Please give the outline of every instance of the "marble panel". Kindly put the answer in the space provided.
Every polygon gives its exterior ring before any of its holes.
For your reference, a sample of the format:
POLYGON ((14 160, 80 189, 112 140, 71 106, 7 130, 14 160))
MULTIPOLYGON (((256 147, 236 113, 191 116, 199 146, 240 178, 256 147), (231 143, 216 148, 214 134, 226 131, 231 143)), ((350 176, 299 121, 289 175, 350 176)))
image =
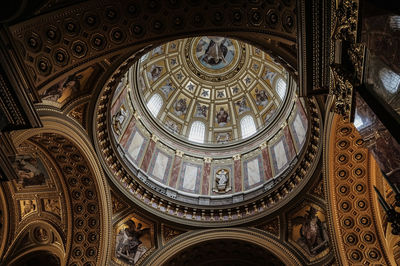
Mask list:
POLYGON ((297 112, 295 116, 295 117, 290 125, 290 127, 295 144, 298 151, 301 150, 302 147, 306 138, 307 129, 306 128, 305 121, 303 121, 299 112, 297 112))
POLYGON ((124 131, 120 141, 120 145, 124 148, 125 152, 126 152, 128 142, 132 134, 132 133, 135 129, 136 119, 132 116, 130 121, 125 131, 124 131))
POLYGON ((243 165, 244 178, 245 190, 250 189, 256 186, 261 184, 264 180, 264 172, 261 153, 255 157, 244 160, 243 165))
POLYGON ((281 137, 277 142, 272 145, 270 152, 273 166, 274 166, 274 171, 275 175, 279 174, 289 163, 289 150, 288 145, 284 136, 281 136, 281 137))
POLYGON ((138 165, 144 153, 145 148, 148 141, 148 140, 144 138, 142 134, 137 130, 133 130, 132 136, 129 143, 128 142, 127 148, 126 155, 127 153, 129 159, 135 164, 138 165))
POLYGON ((180 189, 187 192, 195 193, 199 193, 200 186, 200 182, 202 170, 202 165, 196 164, 189 162, 183 162, 182 165, 180 173, 180 182, 179 189, 180 189))
POLYGON ((149 172, 151 176, 164 183, 166 183, 171 167, 172 161, 172 156, 166 154, 158 149, 156 149, 153 159, 150 166, 150 170, 149 172))

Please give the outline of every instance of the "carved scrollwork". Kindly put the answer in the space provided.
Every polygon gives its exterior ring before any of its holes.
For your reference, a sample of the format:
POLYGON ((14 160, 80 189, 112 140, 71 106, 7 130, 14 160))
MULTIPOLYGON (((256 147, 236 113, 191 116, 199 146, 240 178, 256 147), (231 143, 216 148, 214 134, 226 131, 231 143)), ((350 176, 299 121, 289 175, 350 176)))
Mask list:
POLYGON ((336 11, 336 22, 333 30, 332 31, 332 42, 335 42, 336 51, 341 57, 331 67, 333 79, 331 86, 330 92, 335 98, 334 112, 343 116, 345 120, 350 121, 352 111, 354 104, 353 96, 354 92, 354 88, 362 82, 363 76, 365 45, 357 42, 358 7, 357 1, 351 0, 345 0, 338 8, 336 11))

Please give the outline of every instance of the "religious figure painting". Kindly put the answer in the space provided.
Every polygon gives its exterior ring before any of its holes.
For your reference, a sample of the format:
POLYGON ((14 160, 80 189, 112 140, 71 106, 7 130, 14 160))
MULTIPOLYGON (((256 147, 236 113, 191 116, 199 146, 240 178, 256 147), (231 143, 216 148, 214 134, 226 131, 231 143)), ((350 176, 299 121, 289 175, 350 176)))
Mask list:
POLYGON ((195 117, 207 118, 208 106, 206 105, 202 105, 204 104, 197 103, 196 108, 195 117))
POLYGON ((256 88, 254 92, 256 101, 256 105, 264 107, 267 106, 268 102, 268 98, 267 93, 265 89, 262 89, 256 88))
POLYGON ((26 215, 33 212, 37 211, 37 205, 36 200, 32 200, 28 199, 29 200, 20 200, 20 210, 22 219, 25 215, 26 215))
POLYGON ((207 36, 209 37, 202 37, 198 43, 196 49, 196 54, 197 58, 201 63, 205 67, 213 70, 217 70, 222 68, 226 66, 231 63, 234 57, 235 53, 235 48, 231 41, 227 38, 223 37, 207 36))
POLYGON ((315 207, 311 205, 307 205, 298 212, 292 217, 291 222, 293 224, 292 235, 293 240, 307 252, 312 256, 316 256, 327 249, 329 246, 329 240, 327 228, 327 225, 325 221, 325 215, 319 210, 315 207))
POLYGON ((180 134, 179 133, 180 131, 180 127, 175 121, 171 120, 166 120, 165 125, 168 129, 174 133, 180 134))
POLYGON ((219 144, 224 144, 230 141, 231 140, 231 136, 230 132, 223 132, 219 133, 216 133, 215 136, 216 142, 219 144))
POLYGON ((140 258, 152 247, 152 234, 151 225, 145 222, 132 217, 126 221, 121 225, 117 229, 115 239, 115 257, 121 261, 129 265, 133 265, 137 263, 140 258))
POLYGON ((221 127, 225 126, 229 121, 230 119, 229 113, 226 111, 224 107, 220 107, 219 110, 217 109, 218 110, 216 116, 216 123, 221 127))
POLYGON ((235 103, 238 108, 237 111, 238 109, 238 114, 241 114, 245 112, 250 111, 250 109, 248 105, 247 104, 246 98, 244 97, 242 97, 239 101, 235 101, 237 102, 235 103))
POLYGON ((77 72, 69 76, 65 79, 55 84, 44 91, 39 93, 42 100, 52 101, 53 102, 62 103, 66 100, 72 97, 77 93, 85 89, 85 85, 92 74, 96 69, 93 67, 89 67, 77 72))
POLYGON ((160 89, 164 94, 167 99, 168 97, 171 92, 175 90, 175 88, 172 84, 170 80, 171 79, 168 79, 163 86, 160 87, 160 89))
POLYGON ((33 154, 31 155, 18 155, 14 158, 12 158, 13 162, 13 166, 17 174, 18 178, 17 182, 23 186, 21 187, 35 186, 39 186, 44 185, 47 179, 49 179, 48 173, 40 157, 33 154))
POLYGON ((185 98, 180 98, 175 102, 173 107, 174 109, 174 113, 179 116, 185 115, 187 111, 188 106, 187 99, 185 98))
POLYGON ((274 78, 276 75, 276 73, 271 70, 272 69, 266 68, 262 77, 265 80, 269 80, 269 81, 271 85, 274 78))
POLYGON ((163 67, 155 64, 154 63, 151 67, 149 72, 147 72, 147 76, 150 81, 154 82, 160 77, 162 73, 163 67))

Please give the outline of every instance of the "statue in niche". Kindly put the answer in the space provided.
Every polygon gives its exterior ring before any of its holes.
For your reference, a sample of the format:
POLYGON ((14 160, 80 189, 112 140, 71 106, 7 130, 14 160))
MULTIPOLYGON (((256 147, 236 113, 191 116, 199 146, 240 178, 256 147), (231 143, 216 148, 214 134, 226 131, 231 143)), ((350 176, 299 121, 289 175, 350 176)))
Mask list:
POLYGON ((317 211, 314 207, 310 206, 310 209, 305 212, 307 213, 303 216, 298 216, 293 219, 292 222, 294 225, 301 224, 300 233, 300 238, 296 240, 298 244, 312 255, 317 255, 328 247, 329 242, 326 224, 321 221, 317 215, 317 211))
POLYGON ((219 126, 224 126, 228 123, 229 119, 229 115, 227 111, 226 112, 222 106, 216 116, 216 121, 219 126))
POLYGON ((183 98, 180 99, 174 103, 174 110, 176 115, 180 116, 186 114, 187 108, 187 100, 183 98))
POLYGON ((229 170, 225 169, 221 169, 217 171, 215 177, 215 187, 214 192, 224 193, 229 191, 232 188, 228 187, 229 179, 229 170))
POLYGON ((128 115, 128 113, 126 110, 124 105, 122 105, 117 113, 113 115, 113 119, 112 117, 114 131, 115 131, 117 135, 119 135, 121 134, 122 126, 128 115))
POLYGON ((136 263, 139 258, 147 251, 147 248, 142 245, 142 241, 140 239, 144 234, 149 232, 149 228, 142 229, 142 224, 138 222, 137 228, 134 221, 128 220, 125 224, 126 228, 122 229, 116 237, 116 257, 121 259, 127 262, 132 264, 136 263))
POLYGON ((263 89, 259 90, 257 87, 255 90, 256 102, 256 104, 260 106, 266 106, 268 103, 268 97, 266 91, 263 89))

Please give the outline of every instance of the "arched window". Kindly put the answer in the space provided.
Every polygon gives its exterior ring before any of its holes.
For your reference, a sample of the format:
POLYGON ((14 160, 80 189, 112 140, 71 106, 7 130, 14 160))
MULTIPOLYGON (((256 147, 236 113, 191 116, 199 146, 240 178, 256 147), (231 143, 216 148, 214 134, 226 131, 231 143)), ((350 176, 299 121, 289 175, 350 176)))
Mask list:
POLYGON ((285 96, 286 92, 286 82, 281 78, 279 78, 276 84, 276 91, 281 99, 282 101, 285 96))
POLYGON ((205 129, 205 124, 199 121, 196 121, 192 124, 188 139, 191 141, 199 143, 204 143, 205 129))
POLYGON ((161 96, 158 94, 154 94, 150 99, 148 103, 147 102, 147 107, 150 111, 153 116, 156 117, 158 114, 163 104, 163 100, 161 96))
POLYGON ((256 132, 256 127, 253 119, 250 115, 246 115, 240 120, 240 124, 241 128, 242 138, 246 138, 252 135, 256 132))
POLYGON ((390 93, 396 93, 399 87, 400 81, 400 75, 386 68, 382 68, 379 72, 379 76, 385 89, 390 93))

